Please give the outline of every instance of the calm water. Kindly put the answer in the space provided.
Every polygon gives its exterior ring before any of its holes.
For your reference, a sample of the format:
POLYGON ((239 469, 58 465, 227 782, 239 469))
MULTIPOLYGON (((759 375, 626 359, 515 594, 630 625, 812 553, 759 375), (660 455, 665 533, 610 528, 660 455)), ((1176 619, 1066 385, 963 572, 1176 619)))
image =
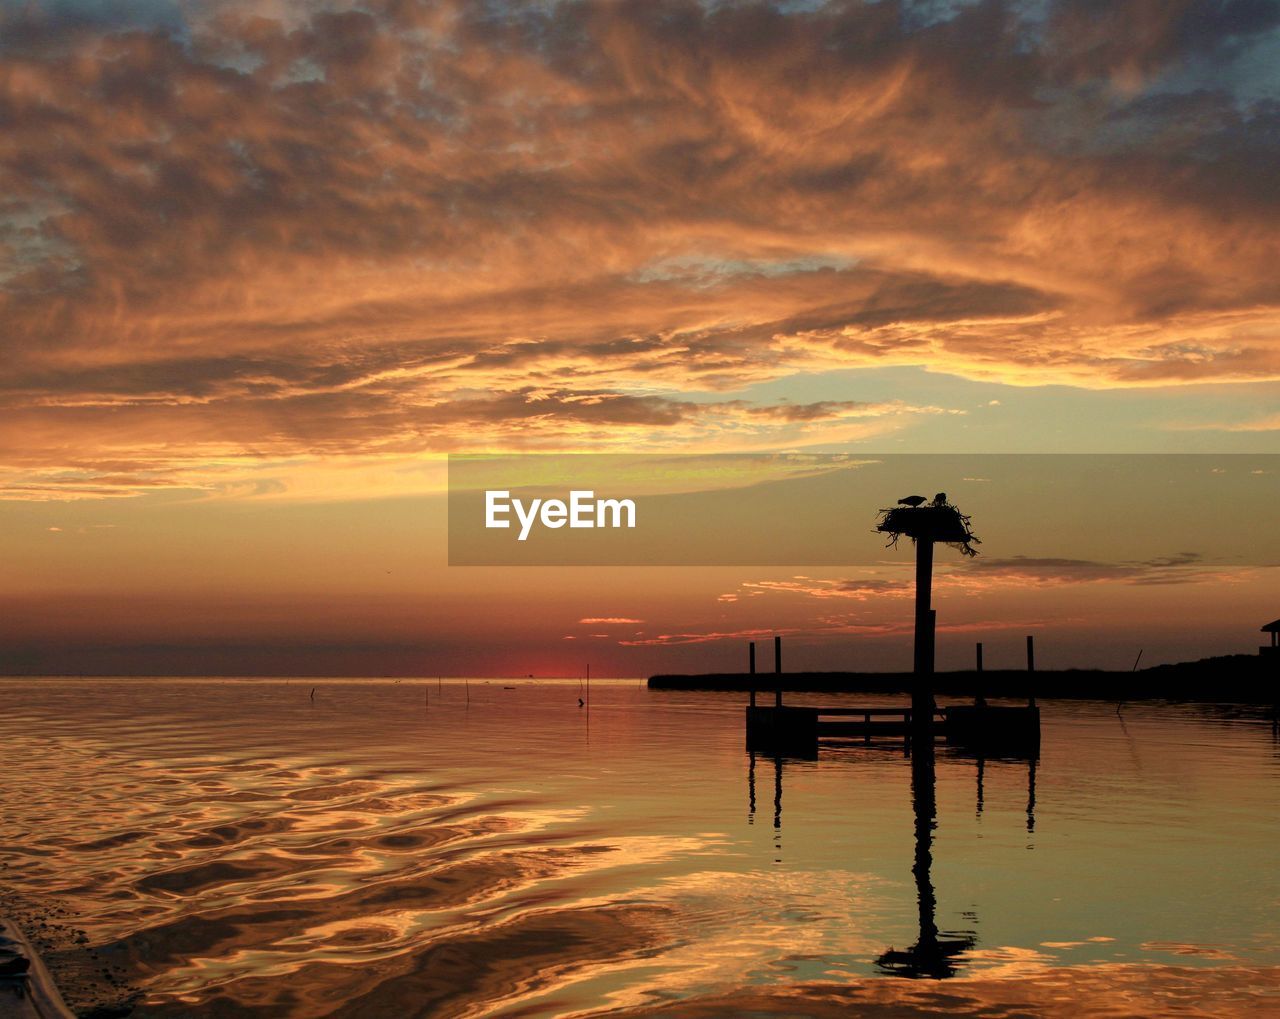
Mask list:
POLYGON ((1268 723, 1195 708, 1043 702, 1044 742, 1039 763, 966 759, 939 748, 931 869, 936 925, 955 950, 953 980, 903 980, 876 963, 891 948, 902 954, 921 939, 911 768, 899 749, 824 750, 818 762, 750 760, 742 749, 742 696, 651 692, 634 682, 593 683, 590 712, 577 708, 578 684, 390 681, 58 680, 0 680, 4 868, 0 879, 12 901, 68 904, 89 943, 143 992, 137 1015, 553 1016, 607 1012, 666 1015, 865 1014, 1280 1014, 1280 745, 1268 723))

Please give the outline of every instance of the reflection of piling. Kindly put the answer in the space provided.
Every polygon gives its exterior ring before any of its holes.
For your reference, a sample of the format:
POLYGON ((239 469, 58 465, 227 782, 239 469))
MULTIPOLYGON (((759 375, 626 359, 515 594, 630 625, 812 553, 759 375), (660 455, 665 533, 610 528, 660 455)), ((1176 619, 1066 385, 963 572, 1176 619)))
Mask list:
POLYGON ((782 837, 782 796, 783 784, 782 777, 783 763, 780 756, 774 756, 774 773, 775 785, 773 827, 774 831, 775 862, 781 863, 782 837))
POLYGON ((1035 805, 1036 801, 1035 790, 1037 760, 1034 756, 1028 760, 1028 801, 1026 809, 1026 830, 1028 834, 1033 834, 1035 826, 1035 805))
POLYGON ((915 944, 904 950, 891 949, 881 954, 875 962, 882 971, 903 977, 941 979, 955 976, 957 971, 956 958, 976 943, 973 936, 940 936, 936 920, 936 896, 931 877, 932 849, 936 817, 936 783, 934 746, 929 743, 913 747, 911 786, 914 821, 914 856, 912 870, 917 892, 919 937, 915 944))
POLYGON ((917 891, 919 912, 919 939, 916 949, 926 955, 936 951, 938 932, 936 924, 936 897, 931 878, 933 832, 936 814, 936 787, 934 749, 932 743, 913 747, 912 766, 912 791, 915 839, 915 851, 912 869, 917 891))

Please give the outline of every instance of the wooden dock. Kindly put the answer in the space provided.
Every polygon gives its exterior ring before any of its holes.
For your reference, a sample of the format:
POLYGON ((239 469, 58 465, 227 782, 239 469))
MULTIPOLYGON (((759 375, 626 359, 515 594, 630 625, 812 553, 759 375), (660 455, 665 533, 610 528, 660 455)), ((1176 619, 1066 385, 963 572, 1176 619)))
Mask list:
MULTIPOLYGON (((919 730, 914 725, 911 707, 861 706, 747 706, 746 711, 747 749, 751 751, 781 753, 791 756, 815 757, 823 741, 857 741, 867 744, 889 740, 909 743, 919 730)), ((1000 755, 1023 756, 1038 754, 1040 739, 1040 719, 1037 705, 1006 707, 981 704, 953 706, 935 709, 928 731, 952 745, 1000 755)))
MULTIPOLYGON (((818 712, 817 737, 858 739, 868 743, 876 739, 903 737, 909 734, 912 722, 912 709, 891 707, 819 707, 818 712), (824 720, 834 718, 841 720, 824 720)), ((945 712, 935 711, 935 722, 945 719, 945 712)))

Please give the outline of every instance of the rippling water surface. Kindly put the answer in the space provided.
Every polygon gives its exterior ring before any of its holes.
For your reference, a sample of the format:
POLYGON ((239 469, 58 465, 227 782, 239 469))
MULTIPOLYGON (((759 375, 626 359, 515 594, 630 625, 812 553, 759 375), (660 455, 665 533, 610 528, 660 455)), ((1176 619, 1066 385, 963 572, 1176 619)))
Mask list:
POLYGON ((408 1016, 627 1014, 950 1014, 1280 1014, 1280 744, 1270 724, 1208 708, 1043 702, 1044 742, 1039 762, 979 761, 938 749, 936 818, 928 877, 943 938, 962 945, 950 980, 902 980, 878 962, 922 938, 910 767, 899 748, 824 749, 818 761, 751 760, 742 749, 742 696, 651 692, 634 682, 593 683, 590 710, 578 709, 578 685, 511 681, 113 680, 0 680, 4 888, 14 900, 64 903, 94 950, 141 992, 135 1015, 408 1016))

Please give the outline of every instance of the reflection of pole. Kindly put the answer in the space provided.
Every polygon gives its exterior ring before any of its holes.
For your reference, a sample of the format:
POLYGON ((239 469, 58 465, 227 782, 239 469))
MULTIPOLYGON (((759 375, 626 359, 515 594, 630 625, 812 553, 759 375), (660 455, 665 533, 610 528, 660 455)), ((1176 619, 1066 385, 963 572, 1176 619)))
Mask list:
POLYGON ((749 812, 748 823, 753 825, 756 808, 756 789, 755 778, 756 756, 755 752, 749 752, 749 759, 748 782, 749 805, 749 812))
POLYGON ((781 828, 782 806, 782 776, 783 764, 781 756, 774 758, 775 780, 774 813, 773 825, 775 832, 774 841, 777 854, 776 862, 781 863, 781 828))
POLYGON ((916 541, 916 578, 914 676, 912 692, 912 720, 913 736, 931 743, 934 705, 931 677, 934 671, 934 616, 931 607, 931 582, 933 558, 933 540, 921 538, 916 541))
POLYGON ((954 976, 957 970, 953 959, 974 945, 976 940, 972 935, 940 937, 936 922, 936 899, 931 877, 933 831, 935 827, 936 807, 934 747, 930 741, 917 746, 912 755, 912 795, 915 835, 915 855, 912 869, 917 891, 919 917, 919 938, 916 944, 904 950, 891 949, 881 954, 876 963, 883 970, 899 976, 942 979, 954 976))
POLYGON ((1029 760, 1028 783, 1028 801, 1026 811, 1026 829, 1029 834, 1034 832, 1035 822, 1035 792, 1036 770, 1036 759, 1033 755, 1029 760))
POLYGON ((912 790, 915 832, 915 852, 913 870, 918 895, 920 936, 916 948, 917 956, 927 959, 937 948, 936 899, 931 879, 931 849, 936 812, 934 749, 932 741, 915 745, 912 757, 912 790))

